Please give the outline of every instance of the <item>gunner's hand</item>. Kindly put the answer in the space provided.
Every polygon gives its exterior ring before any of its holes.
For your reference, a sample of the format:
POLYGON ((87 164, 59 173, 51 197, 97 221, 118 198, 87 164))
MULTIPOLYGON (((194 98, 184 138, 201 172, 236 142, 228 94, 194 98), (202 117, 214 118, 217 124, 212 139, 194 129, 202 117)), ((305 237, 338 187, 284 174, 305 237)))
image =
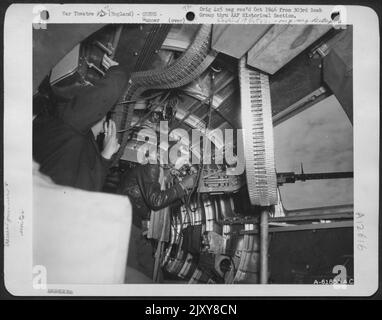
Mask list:
POLYGON ((188 175, 182 179, 181 183, 184 188, 188 190, 189 190, 193 189, 196 179, 196 174, 190 174, 192 175, 188 175))
POLYGON ((114 60, 107 56, 109 55, 105 54, 104 55, 102 61, 102 65, 107 71, 110 67, 114 66, 118 66, 119 64, 118 62, 114 60))
POLYGON ((113 155, 113 154, 117 152, 120 146, 117 139, 116 134, 116 126, 114 121, 110 120, 109 121, 108 125, 105 121, 104 126, 104 131, 105 135, 104 142, 103 144, 104 148, 101 154, 106 159, 110 159, 113 155))

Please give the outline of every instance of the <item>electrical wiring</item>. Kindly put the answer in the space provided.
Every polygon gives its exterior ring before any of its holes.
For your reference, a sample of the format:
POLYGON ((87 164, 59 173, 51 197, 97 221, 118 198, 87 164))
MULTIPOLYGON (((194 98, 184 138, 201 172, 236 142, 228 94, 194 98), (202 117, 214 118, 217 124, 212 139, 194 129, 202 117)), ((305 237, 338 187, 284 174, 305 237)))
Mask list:
MULTIPOLYGON (((197 204, 194 210, 192 210, 190 206, 191 198, 199 183, 200 179, 202 173, 204 168, 203 159, 203 155, 205 152, 204 148, 205 148, 204 144, 203 147, 201 151, 201 157, 202 163, 198 166, 198 170, 196 179, 195 179, 193 187, 189 193, 185 204, 188 214, 191 212, 195 213, 194 212, 198 209, 198 205, 200 202, 200 195, 198 192, 197 199, 196 204, 197 204)), ((212 72, 210 72, 210 86, 209 107, 209 111, 207 124, 204 131, 204 135, 207 136, 207 133, 210 128, 211 124, 212 112, 213 107, 214 89, 215 91, 214 85, 215 75, 214 73, 218 71, 212 68, 212 72)))
POLYGON ((117 105, 126 104, 132 103, 140 101, 147 101, 155 98, 163 94, 161 93, 163 92, 158 92, 160 93, 157 93, 147 97, 142 97, 142 96, 135 99, 130 100, 126 100, 118 102, 117 105))
POLYGON ((149 106, 149 112, 141 118, 139 120, 136 124, 127 128, 119 130, 116 132, 120 133, 124 132, 129 131, 138 127, 146 120, 148 119, 150 115, 154 112, 156 108, 160 107, 166 100, 170 94, 170 91, 168 91, 160 101, 155 104, 152 104, 150 108, 149 106))

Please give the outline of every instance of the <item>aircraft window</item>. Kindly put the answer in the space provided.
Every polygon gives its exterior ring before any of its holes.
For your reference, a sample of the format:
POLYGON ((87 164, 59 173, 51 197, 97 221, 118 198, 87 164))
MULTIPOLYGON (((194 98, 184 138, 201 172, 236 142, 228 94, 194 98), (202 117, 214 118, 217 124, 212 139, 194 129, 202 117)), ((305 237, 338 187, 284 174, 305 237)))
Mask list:
MULTIPOLYGON (((337 99, 333 95, 320 102, 275 127, 274 133, 275 145, 275 159, 277 172, 290 172, 301 173, 301 162, 305 173, 338 172, 353 171, 353 128, 337 99)), ((342 179, 298 181, 280 186, 281 197, 284 207, 288 210, 353 203, 353 178, 342 179)))

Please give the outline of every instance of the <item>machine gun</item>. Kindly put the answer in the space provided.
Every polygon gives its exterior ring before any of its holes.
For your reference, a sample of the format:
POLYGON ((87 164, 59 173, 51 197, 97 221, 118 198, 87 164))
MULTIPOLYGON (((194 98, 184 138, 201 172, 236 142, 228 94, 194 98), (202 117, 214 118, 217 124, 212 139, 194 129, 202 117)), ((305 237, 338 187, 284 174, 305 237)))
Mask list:
POLYGON ((280 186, 286 183, 294 183, 297 181, 318 180, 329 179, 334 179, 353 178, 353 172, 337 172, 315 173, 304 173, 303 166, 301 163, 301 173, 297 174, 293 172, 289 172, 277 173, 277 184, 280 186))

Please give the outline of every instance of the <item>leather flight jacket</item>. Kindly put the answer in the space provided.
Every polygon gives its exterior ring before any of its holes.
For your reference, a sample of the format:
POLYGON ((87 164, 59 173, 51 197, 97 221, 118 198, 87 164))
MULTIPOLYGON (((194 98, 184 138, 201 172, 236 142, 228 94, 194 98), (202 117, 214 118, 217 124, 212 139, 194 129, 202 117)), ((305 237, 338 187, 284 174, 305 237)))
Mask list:
POLYGON ((129 170, 123 175, 118 189, 118 193, 129 197, 132 203, 133 209, 133 223, 140 228, 142 220, 146 220, 150 219, 150 214, 152 210, 156 211, 164 208, 174 203, 186 195, 186 191, 180 183, 176 183, 171 187, 165 190, 161 190, 161 186, 159 182, 160 168, 159 164, 145 164, 129 170))

